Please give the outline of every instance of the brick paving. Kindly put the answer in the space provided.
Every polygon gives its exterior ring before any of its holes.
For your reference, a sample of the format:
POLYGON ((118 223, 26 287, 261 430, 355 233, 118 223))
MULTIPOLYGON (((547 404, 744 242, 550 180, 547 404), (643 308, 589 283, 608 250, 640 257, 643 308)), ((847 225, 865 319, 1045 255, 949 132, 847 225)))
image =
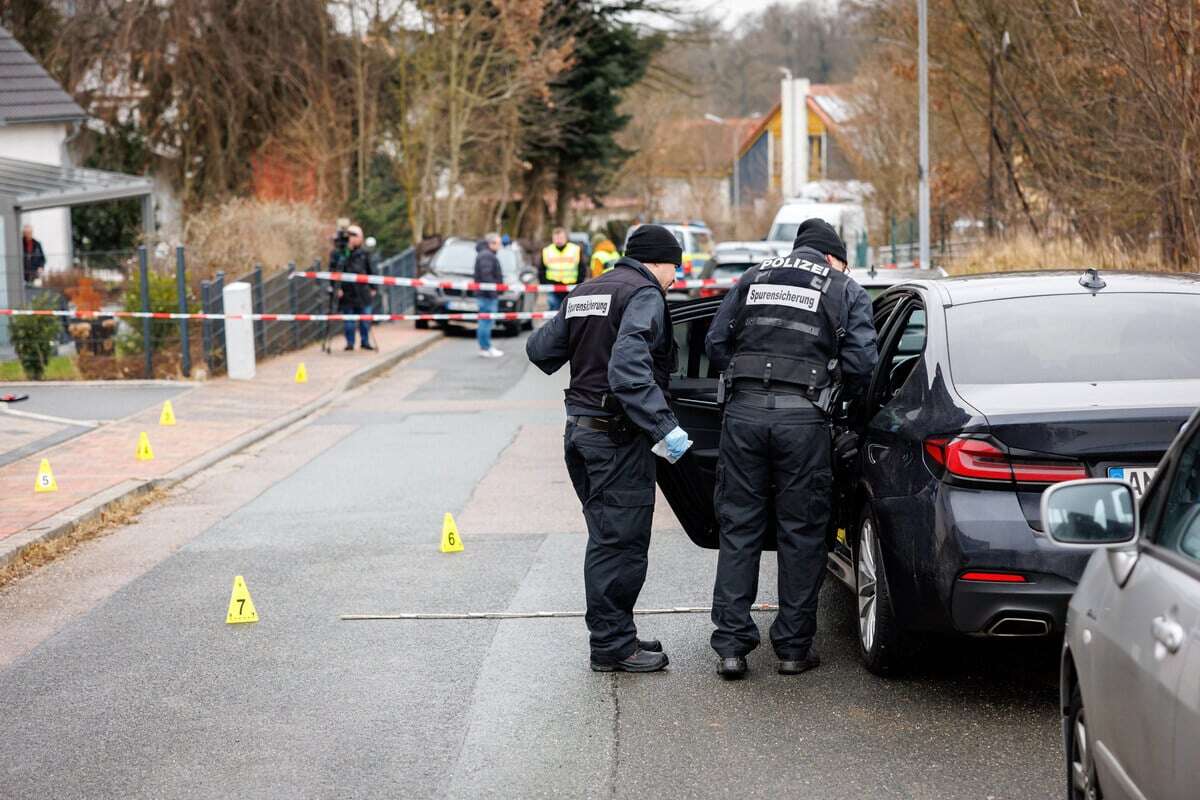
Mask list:
MULTIPOLYGON (((233 381, 223 377, 203 383, 172 401, 178 425, 166 428, 158 424, 161 407, 157 406, 0 467, 0 541, 125 481, 158 479, 321 397, 358 370, 442 335, 436 331, 417 331, 409 323, 392 323, 372 329, 378 352, 342 351, 340 337, 333 339, 334 353, 321 353, 318 344, 259 363, 253 381, 233 381), (58 487, 57 493, 35 493, 35 480, 41 457, 49 459, 58 487), (140 431, 147 431, 154 454, 152 461, 137 461, 135 454, 140 431), (296 385, 293 375, 299 362, 305 362, 309 382, 296 385)), ((37 421, 5 416, 4 427, 7 432, 38 426, 37 421)))

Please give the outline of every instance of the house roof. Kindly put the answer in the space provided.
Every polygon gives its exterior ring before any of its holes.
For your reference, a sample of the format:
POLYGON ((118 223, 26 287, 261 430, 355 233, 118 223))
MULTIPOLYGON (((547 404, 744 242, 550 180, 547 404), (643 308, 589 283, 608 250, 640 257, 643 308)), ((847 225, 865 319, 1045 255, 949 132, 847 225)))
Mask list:
MULTIPOLYGON (((839 84, 811 84, 806 99, 806 105, 809 111, 813 112, 831 132, 836 132, 840 126, 849 121, 853 114, 851 105, 844 96, 849 87, 839 84)), ((782 102, 777 102, 774 106, 755 128, 742 140, 739 150, 739 155, 744 155, 752 146, 768 129, 773 121, 782 113, 782 102)))
POLYGON ((72 122, 86 119, 85 112, 20 44, 7 29, 0 27, 0 126, 25 123, 72 122))
POLYGON ((153 190, 152 179, 88 168, 50 165, 0 157, 0 200, 24 211, 75 205, 149 195, 153 190))

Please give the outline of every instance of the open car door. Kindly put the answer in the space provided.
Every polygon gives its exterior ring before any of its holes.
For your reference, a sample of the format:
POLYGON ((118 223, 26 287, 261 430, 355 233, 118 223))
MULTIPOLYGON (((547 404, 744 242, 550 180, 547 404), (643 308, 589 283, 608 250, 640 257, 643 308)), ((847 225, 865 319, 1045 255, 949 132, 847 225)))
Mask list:
POLYGON ((721 425, 721 412, 717 402, 718 375, 710 366, 704 347, 704 341, 709 325, 721 302, 721 297, 674 303, 671 309, 675 340, 678 347, 678 365, 670 381, 671 406, 681 426, 693 441, 693 446, 674 466, 661 459, 657 463, 657 482, 677 518, 692 541, 700 547, 717 549, 719 531, 714 506, 715 476, 721 425))

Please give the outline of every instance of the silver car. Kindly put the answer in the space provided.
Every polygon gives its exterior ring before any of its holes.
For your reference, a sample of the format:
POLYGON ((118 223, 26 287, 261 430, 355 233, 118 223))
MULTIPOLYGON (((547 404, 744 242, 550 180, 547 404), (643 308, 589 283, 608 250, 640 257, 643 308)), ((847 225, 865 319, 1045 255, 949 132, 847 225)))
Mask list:
POLYGON ((1126 482, 1112 479, 1079 480, 1055 485, 1043 494, 1042 513, 1048 535, 1063 548, 1099 548, 1090 559, 1069 606, 1060 680, 1068 798, 1137 798, 1191 800, 1200 796, 1200 411, 1191 418, 1161 462, 1139 506, 1135 505, 1132 489, 1126 482))

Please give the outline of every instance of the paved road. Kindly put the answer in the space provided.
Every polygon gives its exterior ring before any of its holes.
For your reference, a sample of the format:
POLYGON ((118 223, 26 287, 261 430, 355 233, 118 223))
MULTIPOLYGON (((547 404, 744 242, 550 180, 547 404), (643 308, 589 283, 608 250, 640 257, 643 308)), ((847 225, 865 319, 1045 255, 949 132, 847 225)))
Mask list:
MULTIPOLYGON (((472 340, 458 336, 352 395, 323 415, 197 476, 139 521, 0 594, 0 797, 499 797, 588 797, 1037 798, 1057 796, 1061 770, 1055 706, 1054 648, 953 641, 937 647, 919 675, 889 682, 872 677, 857 664, 848 594, 827 582, 818 645, 826 664, 799 679, 778 676, 768 647, 751 655, 751 679, 728 685, 716 678, 704 614, 642 618, 641 631, 663 639, 673 662, 667 673, 642 676, 594 674, 587 669, 585 632, 581 619, 346 622, 338 614, 407 611, 569 610, 582 608, 582 522, 561 461, 561 378, 546 378, 525 363, 520 342, 501 338, 505 359, 477 360, 472 340), (225 626, 224 617, 233 575, 244 575, 262 619, 255 625, 225 626), (441 514, 455 512, 467 550, 452 556, 437 552, 441 514)), ((667 509, 659 507, 643 607, 708 604, 716 557, 691 545, 667 509)), ((774 562, 763 564, 763 601, 774 601, 774 562)))
POLYGON ((194 387, 185 383, 174 384, 77 382, 7 385, 10 391, 29 395, 26 400, 0 406, 0 466, 14 462, 24 457, 85 433, 99 423, 118 420, 177 397, 194 387))

